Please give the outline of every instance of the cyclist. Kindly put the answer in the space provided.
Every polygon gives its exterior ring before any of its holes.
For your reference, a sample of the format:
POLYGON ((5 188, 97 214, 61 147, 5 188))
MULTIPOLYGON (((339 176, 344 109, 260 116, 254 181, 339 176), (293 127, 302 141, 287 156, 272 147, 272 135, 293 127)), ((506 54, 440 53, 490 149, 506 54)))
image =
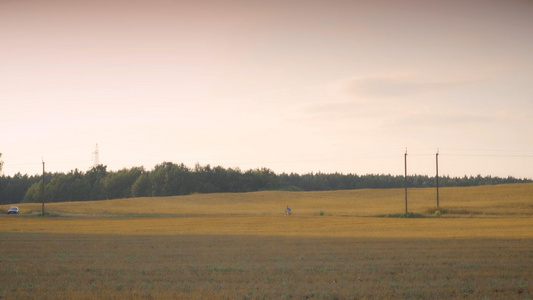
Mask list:
POLYGON ((285 213, 288 215, 292 214, 291 213, 291 208, 288 206, 287 205, 285 213))

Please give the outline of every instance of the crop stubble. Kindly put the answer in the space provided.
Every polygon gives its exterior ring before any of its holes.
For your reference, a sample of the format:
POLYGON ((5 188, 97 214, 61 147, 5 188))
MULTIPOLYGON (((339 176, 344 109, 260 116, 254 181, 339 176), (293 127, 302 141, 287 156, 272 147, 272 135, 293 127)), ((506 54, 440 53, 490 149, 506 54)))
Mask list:
POLYGON ((0 254, 2 269, 0 277, 0 298, 10 299, 137 298, 340 298, 462 298, 466 296, 474 298, 531 298, 530 280, 533 268, 533 255, 531 239, 506 239, 472 238, 467 239, 304 237, 282 236, 204 235, 142 235, 11 233, 0 235, 2 247, 0 254))

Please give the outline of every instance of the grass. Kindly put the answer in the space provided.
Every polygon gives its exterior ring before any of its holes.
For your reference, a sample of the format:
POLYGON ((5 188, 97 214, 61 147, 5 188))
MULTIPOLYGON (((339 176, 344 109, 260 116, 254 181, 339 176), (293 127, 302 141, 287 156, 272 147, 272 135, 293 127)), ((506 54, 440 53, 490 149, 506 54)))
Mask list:
MULTIPOLYGON (((419 213, 397 213, 395 214, 390 214, 382 215, 378 215, 378 217, 397 218, 422 218, 427 216, 419 213)), ((428 215, 431 216, 433 215, 428 215)))
POLYGON ((246 299, 343 299, 350 298, 421 299, 450 298, 527 299, 532 297, 533 251, 533 219, 532 184, 441 189, 440 216, 436 216, 432 189, 409 189, 409 217, 405 219, 403 190, 366 190, 319 192, 266 192, 231 194, 215 194, 46 204, 47 216, 39 218, 40 204, 20 204, 21 215, 0 215, 0 299, 95 299, 139 299, 241 298, 246 299), (293 208, 293 216, 282 216, 287 203, 293 208))

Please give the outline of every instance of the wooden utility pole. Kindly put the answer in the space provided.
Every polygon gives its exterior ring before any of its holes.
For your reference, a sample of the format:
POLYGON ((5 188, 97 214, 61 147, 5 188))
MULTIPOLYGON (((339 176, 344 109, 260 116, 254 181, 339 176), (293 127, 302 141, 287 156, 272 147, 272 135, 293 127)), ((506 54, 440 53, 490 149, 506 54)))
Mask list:
POLYGON ((438 166, 438 161, 439 151, 437 148, 436 159, 436 195, 437 205, 437 209, 439 209, 439 183, 438 166))
POLYGON ((43 167, 42 182, 42 191, 41 195, 42 201, 42 215, 44 218, 45 211, 44 204, 45 200, 44 196, 45 198, 45 163, 43 159, 42 163, 43 167))
POLYGON ((405 173, 404 177, 405 183, 404 181, 405 189, 405 214, 407 218, 408 213, 407 196, 407 148, 404 155, 404 163, 405 173))

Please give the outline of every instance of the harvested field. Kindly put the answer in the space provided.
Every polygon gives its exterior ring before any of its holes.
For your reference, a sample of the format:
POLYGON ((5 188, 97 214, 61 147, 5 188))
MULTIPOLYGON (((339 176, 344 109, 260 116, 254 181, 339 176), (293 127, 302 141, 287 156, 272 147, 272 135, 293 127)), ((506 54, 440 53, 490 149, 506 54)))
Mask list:
POLYGON ((464 239, 432 239, 297 237, 222 235, 88 235, 66 234, 2 234, 0 297, 8 299, 82 299, 151 298, 155 299, 200 298, 204 299, 221 298, 265 299, 280 298, 302 299, 309 298, 343 299, 364 298, 393 298, 420 299, 451 298, 526 299, 531 296, 531 276, 533 268, 533 253, 531 240, 478 238, 464 239))
POLYGON ((263 236, 324 237, 354 237, 365 238, 372 237, 397 238, 531 238, 533 222, 532 218, 416 218, 412 219, 382 218, 333 217, 267 216, 216 216, 210 217, 203 216, 199 217, 153 218, 121 218, 117 219, 87 218, 78 219, 74 218, 0 218, 0 226, 4 232, 34 233, 119 234, 152 235, 191 234, 263 236))
POLYGON ((220 299, 355 299, 426 299, 445 298, 528 299, 532 298, 533 258, 533 184, 465 188, 451 188, 443 191, 443 215, 435 218, 431 189, 415 189, 411 191, 410 208, 424 218, 391 218, 376 216, 402 212, 402 190, 367 190, 320 192, 271 192, 195 195, 178 197, 125 199, 102 201, 46 204, 47 217, 38 217, 39 204, 20 204, 21 215, 0 215, 0 299, 220 299), (281 213, 287 203, 293 207, 294 215, 287 217, 281 213))

